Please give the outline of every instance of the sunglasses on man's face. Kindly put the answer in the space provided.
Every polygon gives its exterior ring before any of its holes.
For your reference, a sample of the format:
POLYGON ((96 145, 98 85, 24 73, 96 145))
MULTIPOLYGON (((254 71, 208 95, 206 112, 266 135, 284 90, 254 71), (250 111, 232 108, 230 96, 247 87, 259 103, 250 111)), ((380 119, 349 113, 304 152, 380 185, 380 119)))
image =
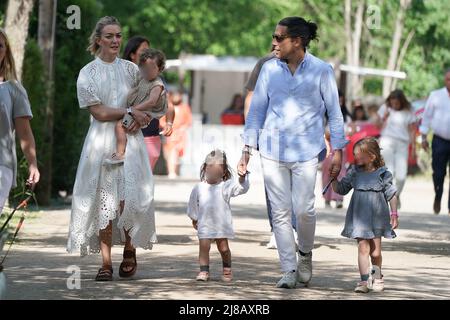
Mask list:
POLYGON ((279 43, 283 41, 285 39, 289 37, 289 35, 281 35, 273 34, 272 37, 272 39, 275 39, 277 43, 279 43))

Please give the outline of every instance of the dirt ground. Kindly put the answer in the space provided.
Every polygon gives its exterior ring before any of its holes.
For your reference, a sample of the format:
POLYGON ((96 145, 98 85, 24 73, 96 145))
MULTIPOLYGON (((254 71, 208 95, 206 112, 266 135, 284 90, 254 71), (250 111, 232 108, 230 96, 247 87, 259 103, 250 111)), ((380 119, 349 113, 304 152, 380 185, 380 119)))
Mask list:
MULTIPOLYGON (((437 216, 432 213, 433 189, 431 178, 412 178, 407 181, 402 200, 402 209, 400 213, 400 227, 396 239, 383 241, 383 259, 386 290, 382 293, 354 294, 353 289, 359 277, 357 266, 357 249, 354 241, 341 237, 340 233, 344 222, 345 210, 325 209, 320 194, 321 186, 317 184, 316 203, 318 217, 315 247, 313 254, 313 280, 308 288, 300 287, 294 290, 278 289, 274 287, 280 276, 279 262, 277 251, 266 249, 265 245, 270 237, 270 232, 265 205, 263 184, 259 181, 252 182, 251 189, 247 194, 232 200, 236 238, 230 242, 233 259, 234 281, 228 285, 220 281, 221 269, 220 255, 213 247, 211 251, 211 265, 212 281, 200 284, 194 280, 198 269, 197 260, 198 251, 196 235, 185 212, 188 198, 195 181, 189 180, 169 180, 157 176, 155 192, 158 242, 152 251, 138 250, 138 273, 131 281, 118 278, 118 269, 121 259, 121 247, 113 247, 113 253, 115 282, 101 283, 93 281, 100 264, 100 256, 94 255, 83 258, 65 252, 70 214, 70 208, 42 210, 35 219, 27 220, 19 236, 20 242, 14 245, 12 251, 5 264, 8 288, 7 299, 373 299, 450 299, 450 218, 446 210, 447 197, 443 198, 443 212, 437 216), (80 289, 66 285, 73 269, 79 268, 81 275, 80 289)), ((346 196, 345 205, 350 200, 346 196)))

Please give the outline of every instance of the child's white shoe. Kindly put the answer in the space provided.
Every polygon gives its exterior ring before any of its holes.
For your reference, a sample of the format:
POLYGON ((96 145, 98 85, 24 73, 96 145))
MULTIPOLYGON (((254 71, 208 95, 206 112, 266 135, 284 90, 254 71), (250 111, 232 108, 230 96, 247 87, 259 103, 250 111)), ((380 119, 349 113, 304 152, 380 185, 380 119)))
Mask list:
POLYGON ((372 286, 372 290, 375 292, 380 292, 384 291, 384 282, 383 278, 379 279, 373 279, 372 286))
POLYGON ((222 281, 227 282, 231 282, 233 278, 233 276, 231 268, 223 268, 223 270, 222 281))
POLYGON ((360 283, 359 281, 354 291, 354 292, 359 293, 368 293, 369 291, 368 285, 368 281, 361 281, 360 283))
POLYGON ((203 281, 205 282, 209 280, 209 272, 203 271, 199 272, 199 273, 196 278, 197 281, 203 281))
POLYGON ((369 288, 374 291, 377 292, 385 291, 384 290, 384 283, 383 276, 381 272, 381 268, 377 267, 379 266, 374 265, 373 267, 372 265, 371 278, 369 284, 370 285, 369 288))

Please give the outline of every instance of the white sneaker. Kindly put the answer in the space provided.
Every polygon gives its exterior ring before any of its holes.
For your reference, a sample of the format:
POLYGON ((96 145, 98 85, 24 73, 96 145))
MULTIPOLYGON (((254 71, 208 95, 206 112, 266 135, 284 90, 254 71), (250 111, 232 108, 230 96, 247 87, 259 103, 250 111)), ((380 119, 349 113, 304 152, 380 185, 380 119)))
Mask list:
POLYGON ((200 271, 196 278, 197 281, 205 281, 203 282, 209 281, 209 272, 204 271, 200 271))
POLYGON ((369 281, 369 289, 374 290, 372 291, 379 292, 384 291, 384 283, 383 276, 381 272, 381 269, 377 266, 372 266, 372 269, 369 281))
POLYGON ((381 279, 373 279, 372 283, 371 288, 374 292, 380 292, 384 291, 384 282, 383 278, 379 278, 381 279))
POLYGON ((362 282, 358 282, 357 286, 355 287, 354 292, 359 293, 367 293, 369 292, 368 283, 367 281, 360 281, 362 282))
POLYGON ((298 263, 298 277, 297 281, 300 283, 303 283, 307 285, 310 281, 312 277, 312 251, 304 256, 298 254, 299 258, 298 263))
POLYGON ((277 246, 275 237, 274 233, 272 233, 270 239, 269 243, 266 246, 267 249, 277 249, 277 246))
POLYGON ((278 288, 283 288, 292 289, 296 287, 297 277, 297 272, 295 271, 291 271, 283 274, 283 276, 279 281, 276 286, 278 288))

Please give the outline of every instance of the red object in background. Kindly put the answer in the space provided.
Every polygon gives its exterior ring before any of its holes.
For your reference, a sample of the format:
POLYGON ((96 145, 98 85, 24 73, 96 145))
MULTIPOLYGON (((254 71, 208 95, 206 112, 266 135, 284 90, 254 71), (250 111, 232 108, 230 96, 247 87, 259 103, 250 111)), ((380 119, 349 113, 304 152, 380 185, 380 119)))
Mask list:
POLYGON ((225 113, 221 115, 221 123, 224 125, 243 125, 244 123, 244 115, 242 114, 235 114, 229 113, 225 113))
POLYGON ((377 126, 372 123, 368 122, 359 122, 355 125, 356 133, 350 136, 347 136, 347 139, 350 141, 346 148, 347 156, 347 162, 351 164, 354 162, 353 149, 355 143, 362 139, 366 137, 374 137, 378 138, 380 135, 380 131, 377 126))
MULTIPOLYGON (((374 137, 379 138, 381 131, 373 124, 369 122, 361 122, 356 125, 356 130, 357 132, 350 136, 347 136, 347 139, 350 141, 346 148, 347 158, 347 163, 353 164, 354 160, 353 153, 353 148, 356 142, 366 137, 374 137)), ((412 144, 409 145, 408 166, 412 167, 417 165, 417 158, 412 157, 412 144)))

